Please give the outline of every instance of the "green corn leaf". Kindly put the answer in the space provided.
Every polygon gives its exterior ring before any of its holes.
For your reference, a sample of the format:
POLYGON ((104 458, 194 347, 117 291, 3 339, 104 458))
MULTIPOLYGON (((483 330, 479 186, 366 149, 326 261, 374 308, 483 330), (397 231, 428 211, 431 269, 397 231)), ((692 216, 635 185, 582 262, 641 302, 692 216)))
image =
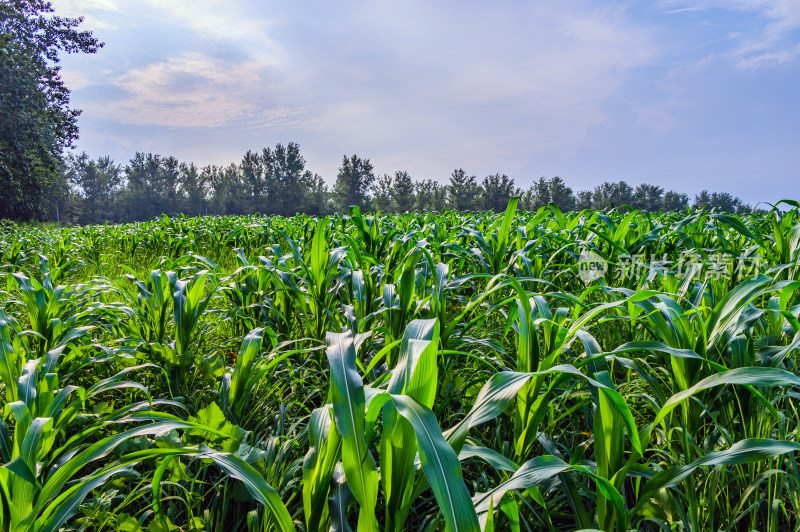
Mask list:
POLYGON ((708 349, 717 346, 720 350, 724 349, 731 340, 730 333, 731 326, 735 324, 746 305, 765 292, 765 288, 771 281, 767 276, 759 275, 758 277, 740 283, 715 307, 708 323, 708 349))
POLYGON ((611 482, 598 476, 584 466, 568 464, 556 456, 546 455, 531 459, 524 464, 506 481, 500 484, 488 492, 476 494, 473 500, 476 512, 481 515, 481 520, 485 522, 491 503, 495 506, 499 505, 506 493, 511 490, 520 490, 533 487, 546 480, 566 472, 577 473, 589 476, 598 484, 598 488, 607 499, 611 501, 617 515, 621 521, 623 531, 627 522, 624 500, 611 482))
POLYGON ((361 507, 359 514, 359 531, 366 530, 372 531, 378 529, 375 513, 378 488, 378 475, 375 463, 367 446, 365 436, 365 396, 363 382, 356 369, 356 355, 352 335, 349 331, 345 333, 328 333, 327 338, 328 347, 326 353, 331 367, 331 395, 336 425, 342 436, 342 462, 348 484, 354 497, 361 507))
POLYGON ((343 469, 341 463, 337 463, 332 479, 333 486, 331 490, 331 495, 328 501, 330 507, 331 523, 330 532, 350 532, 351 529, 347 520, 347 509, 350 497, 350 491, 346 481, 343 469))
POLYGON ((507 492, 511 490, 523 490, 537 485, 541 482, 570 469, 570 465, 557 457, 549 455, 535 457, 519 467, 512 477, 485 493, 478 493, 472 499, 475 510, 478 514, 483 514, 483 519, 492 505, 498 506, 507 492))
POLYGON ((473 505, 463 479, 461 467, 456 454, 444 438, 433 413, 410 397, 395 395, 392 400, 400 415, 407 419, 413 427, 416 435, 422 468, 437 500, 448 530, 452 532, 479 531, 480 527, 473 505))
POLYGON ((40 510, 47 506, 62 490, 75 474, 92 462, 103 459, 123 442, 138 436, 157 434, 175 429, 193 429, 204 430, 226 438, 226 435, 202 425, 180 421, 162 421, 135 428, 105 438, 89 446, 75 455, 49 476, 40 493, 35 506, 40 510))
POLYGON ((2 466, 4 468, 18 476, 18 477, 32 486, 36 486, 37 482, 35 475, 26 462, 20 455, 2 466))
POLYGON ((173 456, 166 456, 155 472, 151 484, 152 506, 155 517, 153 518, 156 520, 166 529, 168 528, 166 517, 163 511, 161 492, 161 482, 168 468, 175 457, 173 456))
POLYGON ((687 465, 674 467, 658 472, 646 482, 639 497, 637 508, 644 504, 658 490, 677 486, 686 479, 699 467, 704 466, 727 465, 736 465, 763 461, 784 454, 800 451, 800 443, 789 441, 784 441, 765 439, 747 439, 736 442, 726 450, 709 452, 687 465))
POLYGON ((134 474, 127 466, 114 468, 96 475, 75 485, 50 505, 44 515, 35 521, 35 529, 39 532, 55 532, 60 529, 65 522, 77 512, 80 505, 89 493, 106 483, 113 477, 122 474, 134 474))
POLYGON ((10 403, 18 400, 17 391, 17 387, 12 383, 17 383, 19 378, 17 354, 14 352, 11 339, 12 329, 4 310, 0 309, 0 381, 4 384, 6 402, 10 403))
POLYGON ((312 241, 310 263, 311 267, 310 271, 312 281, 315 286, 321 286, 324 281, 327 277, 327 268, 329 253, 326 239, 325 230, 328 223, 326 219, 321 219, 317 224, 312 241))
POLYGON ((221 469, 232 477, 241 481, 251 496, 266 507, 269 511, 270 516, 280 531, 287 532, 296 530, 289 513, 278 494, 255 468, 233 454, 211 451, 210 450, 201 454, 201 458, 210 459, 221 469))
POLYGON ((489 506, 487 513, 487 515, 483 529, 484 532, 494 532, 495 528, 494 523, 494 510, 493 497, 490 497, 489 506))
POLYGON ((573 366, 562 364, 543 371, 529 373, 503 372, 496 374, 486 383, 477 396, 472 408, 462 421, 445 433, 445 437, 459 451, 469 428, 492 419, 504 411, 507 407, 517 396, 518 392, 531 377, 549 375, 577 376, 598 389, 609 401, 612 408, 619 413, 624 421, 634 448, 641 453, 642 449, 640 438, 630 409, 624 399, 616 390, 589 377, 573 366))
MULTIPOLYGON (((31 422, 20 445, 20 458, 32 474, 37 471, 38 459, 38 454, 44 450, 40 447, 47 438, 48 434, 52 429, 53 421, 49 418, 35 418, 31 422)), ((25 481, 16 481, 13 486, 12 497, 17 511, 22 515, 32 515, 36 494, 39 490, 38 484, 25 481)))
POLYGON ((479 458, 492 466, 495 470, 502 471, 515 472, 519 467, 516 463, 502 455, 486 447, 477 445, 464 444, 458 456, 459 461, 463 461, 470 458, 479 458))
POLYGON ((690 388, 673 395, 662 407, 649 429, 645 429, 648 433, 666 417, 673 410, 679 405, 700 391, 722 385, 779 386, 789 386, 800 387, 800 377, 782 369, 769 367, 743 367, 715 374, 702 380, 690 388))
POLYGON ((511 228, 516 211, 517 205, 520 198, 517 196, 509 198, 509 202, 503 218, 502 224, 498 233, 498 252, 504 255, 508 245, 511 228))
POLYGON ((27 361, 23 367, 22 373, 18 380, 17 393, 19 398, 28 408, 30 412, 35 414, 36 410, 36 403, 38 379, 39 370, 38 367, 39 359, 27 361))
POLYGON ((501 372, 492 376, 483 386, 475 399, 472 407, 468 413, 457 425, 445 432, 444 436, 457 452, 460 452, 469 429, 480 424, 495 418, 507 408, 516 398, 519 391, 530 378, 530 374, 513 372, 501 372))
POLYGON ((316 409, 312 412, 309 424, 309 449, 305 456, 303 463, 303 494, 304 512, 307 530, 315 530, 322 529, 327 522, 329 514, 328 494, 335 468, 340 458, 341 452, 341 436, 330 416, 330 404, 316 409))
MULTIPOLYGON (((380 444, 381 480, 386 500, 386 526, 388 530, 403 531, 406 517, 410 510, 415 476, 414 461, 417 450, 416 440, 413 428, 409 422, 398 415, 393 403, 388 403, 383 409, 383 434, 380 444)), ((389 394, 405 394, 429 408, 433 406, 438 375, 438 319, 414 320, 405 329, 399 358, 387 387, 389 394)))
POLYGON ((250 331, 245 337, 238 355, 236 359, 236 364, 232 374, 228 397, 228 404, 232 406, 237 404, 243 395, 243 390, 246 386, 249 375, 257 355, 261 348, 263 341, 264 328, 257 328, 250 331))

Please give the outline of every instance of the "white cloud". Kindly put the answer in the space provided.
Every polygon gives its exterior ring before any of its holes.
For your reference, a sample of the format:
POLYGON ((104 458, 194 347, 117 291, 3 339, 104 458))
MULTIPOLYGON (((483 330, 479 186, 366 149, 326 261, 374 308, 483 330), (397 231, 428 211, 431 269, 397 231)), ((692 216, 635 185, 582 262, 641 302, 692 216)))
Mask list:
POLYGON ((61 73, 61 77, 67 87, 71 90, 79 90, 87 87, 91 85, 96 81, 86 73, 72 69, 62 70, 61 73))
POLYGON ((659 53, 651 27, 631 19, 625 9, 599 7, 585 0, 574 3, 494 4, 449 2, 439 4, 410 0, 401 4, 349 2, 328 6, 264 6, 253 2, 171 1, 145 0, 135 6, 120 0, 106 2, 130 18, 131 25, 121 25, 99 57, 113 72, 103 75, 95 64, 80 70, 83 78, 122 89, 115 101, 75 101, 88 114, 131 125, 177 128, 251 128, 255 137, 288 140, 309 138, 334 153, 358 150, 393 163, 414 153, 414 160, 436 164, 445 149, 449 157, 439 165, 457 164, 487 166, 499 156, 519 167, 537 153, 574 149, 587 141, 590 128, 612 121, 603 105, 616 96, 637 68, 651 64, 659 53), (148 23, 160 25, 141 43, 148 23), (240 54, 219 53, 209 42, 240 54), (162 33, 171 26, 181 39, 162 33), (161 38, 169 45, 158 48, 161 38))
POLYGON ((57 15, 75 18, 80 17, 84 17, 84 26, 93 30, 102 30, 113 29, 117 26, 109 20, 108 14, 119 12, 118 0, 56 0, 52 3, 57 15))
POLYGON ((334 133, 336 142, 345 139, 353 145, 366 145, 370 150, 390 152, 394 146, 416 142, 415 150, 445 142, 461 161, 486 157, 486 153, 528 154, 581 144, 589 128, 609 120, 602 103, 616 95, 635 68, 651 63, 658 51, 647 28, 629 20, 624 10, 594 9, 585 4, 507 5, 502 10, 490 5, 471 5, 469 17, 451 6, 427 8, 411 1, 399 7, 371 7, 368 30, 359 28, 365 20, 349 21, 318 36, 325 51, 325 59, 316 64, 308 55, 296 61, 312 72, 303 82, 321 88, 330 95, 317 101, 317 127, 334 133))
POLYGON ((715 8, 756 13, 758 18, 753 21, 753 29, 748 32, 734 32, 729 34, 730 38, 737 41, 737 45, 731 52, 730 57, 740 67, 745 69, 791 62, 800 56, 800 51, 797 40, 797 33, 800 29, 800 0, 706 0, 686 2, 671 0, 665 0, 661 5, 668 8, 679 7, 669 12, 678 12, 692 10, 703 10, 715 8))
POLYGON ((269 72, 259 65, 244 62, 230 63, 196 52, 188 52, 167 60, 132 69, 113 80, 113 84, 125 91, 125 99, 93 106, 92 111, 127 124, 160 126, 176 128, 187 127, 212 128, 233 125, 241 126, 290 124, 304 110, 279 104, 269 97, 273 89, 268 78, 269 72))
POLYGON ((769 51, 743 58, 739 61, 738 65, 745 69, 752 69, 768 65, 782 65, 791 63, 800 57, 800 43, 792 47, 780 49, 776 51, 769 51))
POLYGON ((147 5, 154 10, 154 17, 166 17, 178 26, 190 29, 203 40, 215 39, 220 41, 234 43, 246 49, 248 55, 262 65, 277 65, 285 58, 283 49, 269 34, 276 21, 258 14, 259 10, 255 9, 246 2, 222 2, 218 0, 144 0, 140 9, 147 9, 147 5))

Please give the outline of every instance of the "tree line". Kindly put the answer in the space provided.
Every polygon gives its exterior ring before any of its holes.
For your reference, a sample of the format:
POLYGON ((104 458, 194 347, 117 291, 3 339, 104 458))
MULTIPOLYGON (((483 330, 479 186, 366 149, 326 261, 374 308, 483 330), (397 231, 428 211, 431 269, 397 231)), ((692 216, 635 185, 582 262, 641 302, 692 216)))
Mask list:
POLYGON ((461 210, 504 210, 511 196, 520 196, 520 208, 530 211, 554 202, 561 210, 607 209, 624 205, 648 211, 683 210, 690 206, 716 208, 732 212, 745 212, 751 207, 727 193, 700 192, 691 203, 688 195, 647 183, 632 187, 623 181, 602 183, 593 189, 574 192, 560 177, 540 178, 526 189, 517 187, 514 179, 499 173, 479 179, 462 169, 454 170, 445 185, 433 179, 414 180, 406 170, 376 176, 370 160, 356 155, 344 156, 332 188, 317 174, 308 170, 297 143, 246 152, 238 164, 199 167, 193 163, 182 162, 174 157, 139 152, 123 167, 107 156, 91 159, 86 153, 68 156, 62 170, 63 192, 50 215, 64 221, 82 224, 146 220, 165 214, 207 215, 258 214, 289 216, 299 213, 322 215, 346 211, 352 204, 366 210, 389 212, 461 210))

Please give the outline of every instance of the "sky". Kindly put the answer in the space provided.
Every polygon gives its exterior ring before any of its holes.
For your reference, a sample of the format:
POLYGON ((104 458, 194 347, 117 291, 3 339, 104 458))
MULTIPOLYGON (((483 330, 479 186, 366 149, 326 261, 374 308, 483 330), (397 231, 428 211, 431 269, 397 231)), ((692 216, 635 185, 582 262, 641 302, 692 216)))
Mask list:
POLYGON ((52 0, 57 15, 85 18, 83 26, 106 44, 96 55, 70 55, 61 59, 62 75, 72 94, 72 106, 82 110, 77 148, 93 157, 109 155, 123 165, 138 151, 169 155, 201 165, 238 163, 246 151, 297 142, 309 168, 332 185, 344 154, 370 158, 378 175, 406 169, 414 179, 432 178, 445 184, 456 167, 479 177, 503 172, 525 189, 538 177, 561 176, 576 192, 609 181, 646 182, 693 195, 704 189, 730 192, 753 204, 800 196, 800 0, 661 0, 616 2, 585 0, 554 2, 443 0, 300 2, 249 0, 52 0))

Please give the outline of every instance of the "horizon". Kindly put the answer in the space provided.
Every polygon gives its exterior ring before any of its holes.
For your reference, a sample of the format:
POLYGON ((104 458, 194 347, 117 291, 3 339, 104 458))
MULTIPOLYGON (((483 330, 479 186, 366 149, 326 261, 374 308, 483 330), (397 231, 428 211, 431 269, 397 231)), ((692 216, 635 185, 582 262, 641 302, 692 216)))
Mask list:
POLYGON ((454 168, 463 168, 471 175, 507 174, 524 190, 540 177, 560 176, 574 190, 592 189, 604 181, 654 184, 694 196, 702 190, 728 192, 752 205, 784 199, 797 178, 800 105, 794 97, 800 76, 800 0, 676 1, 614 3, 582 1, 566 6, 529 6, 509 2, 488 6, 477 3, 428 5, 418 2, 390 7, 359 3, 267 6, 246 0, 228 3, 178 1, 165 6, 151 0, 134 5, 118 0, 64 0, 53 3, 57 15, 86 17, 81 29, 93 31, 106 45, 95 55, 65 56, 61 62, 63 78, 72 92, 72 106, 83 111, 76 151, 126 164, 136 151, 168 155, 203 166, 238 163, 246 151, 297 142, 310 170, 332 185, 343 155, 357 154, 372 161, 377 175, 406 169, 414 180, 433 179, 445 184, 454 168))

